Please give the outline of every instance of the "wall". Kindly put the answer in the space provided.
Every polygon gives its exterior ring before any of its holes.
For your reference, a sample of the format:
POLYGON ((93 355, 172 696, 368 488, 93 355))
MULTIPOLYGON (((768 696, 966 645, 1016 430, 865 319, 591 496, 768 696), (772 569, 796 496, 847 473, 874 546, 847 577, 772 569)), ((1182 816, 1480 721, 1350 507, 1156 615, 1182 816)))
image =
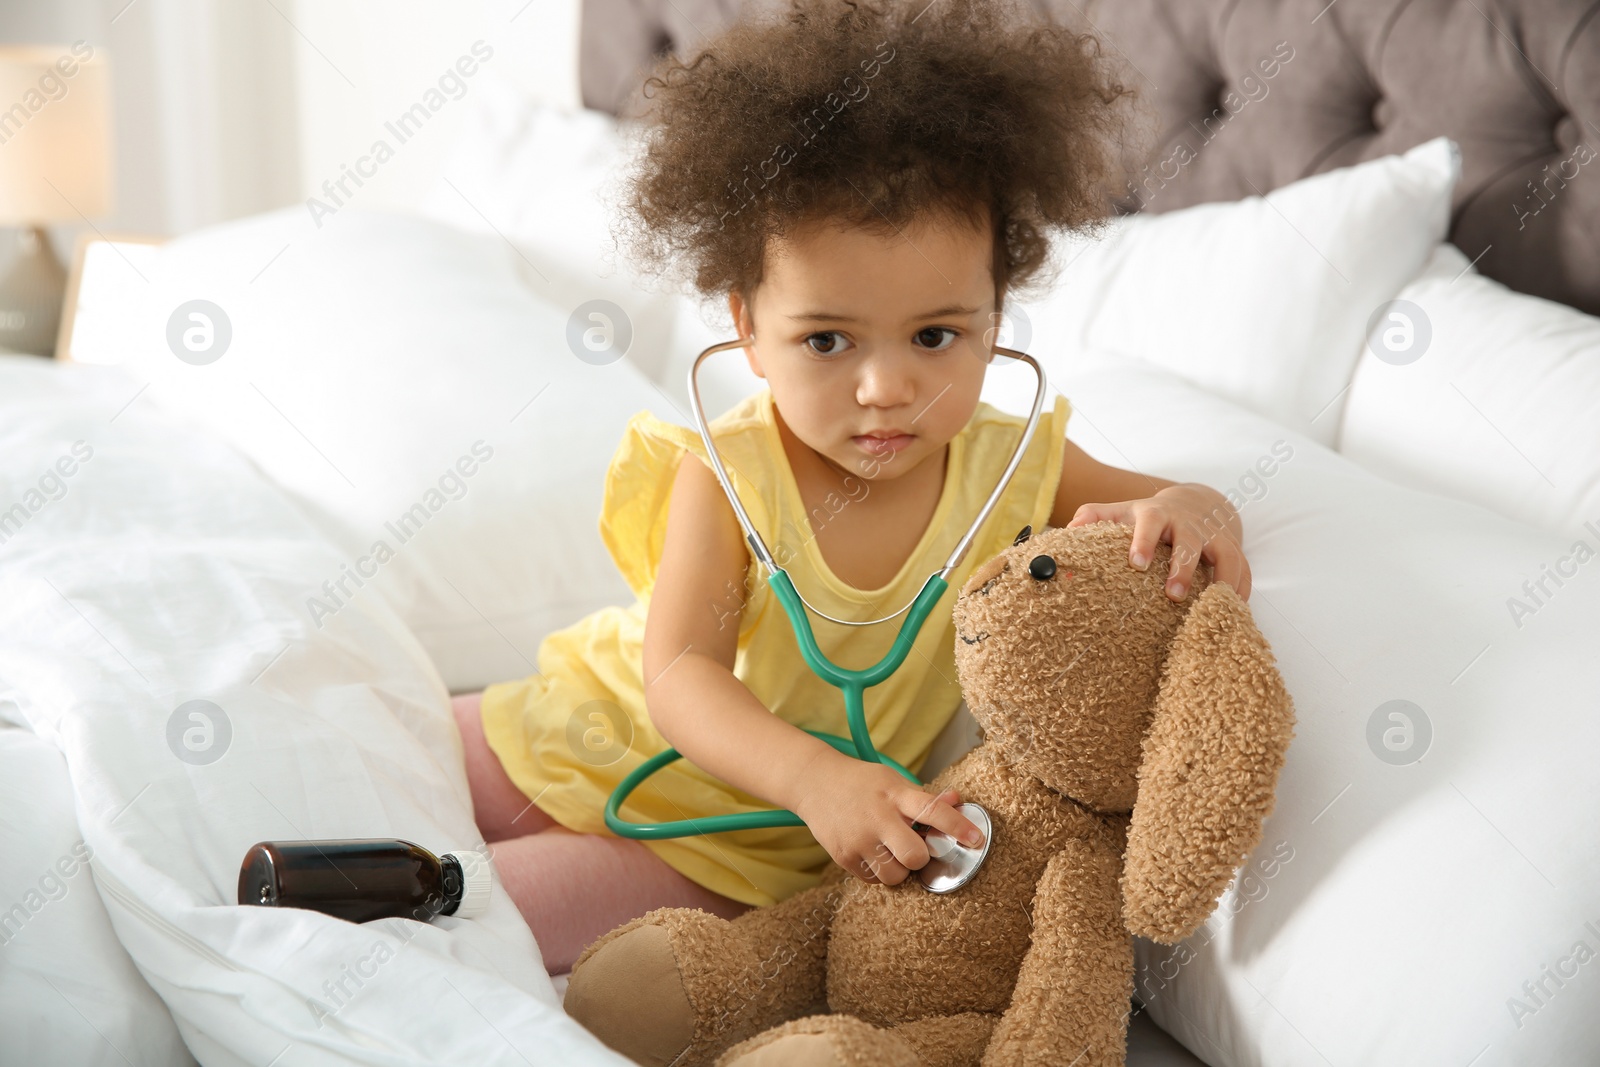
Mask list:
MULTIPOLYGON (((495 50, 488 68, 542 99, 576 108, 578 0, 465 0, 461 2, 338 0, 8 0, 0 6, 0 43, 88 43, 110 59, 116 192, 112 215, 93 221, 100 230, 173 235, 218 222, 303 201, 367 150, 386 122, 413 104, 479 38, 495 50)), ((437 167, 464 112, 461 100, 441 109, 359 196, 362 206, 403 208, 419 199, 437 181, 437 167)), ((66 258, 81 224, 52 230, 59 252, 66 258)))
POLYGON ((301 198, 322 195, 323 182, 338 179, 344 167, 353 167, 379 137, 388 141, 396 155, 366 180, 352 202, 368 207, 404 208, 421 200, 436 183, 439 163, 485 76, 513 81, 528 95, 568 107, 579 107, 577 70, 578 0, 520 0, 438 3, 431 0, 401 0, 384 4, 382 10, 356 0, 300 0, 299 26, 321 49, 296 49, 301 198), (402 147, 384 126, 414 105, 480 39, 494 54, 475 75, 462 80, 463 96, 446 102, 402 147))

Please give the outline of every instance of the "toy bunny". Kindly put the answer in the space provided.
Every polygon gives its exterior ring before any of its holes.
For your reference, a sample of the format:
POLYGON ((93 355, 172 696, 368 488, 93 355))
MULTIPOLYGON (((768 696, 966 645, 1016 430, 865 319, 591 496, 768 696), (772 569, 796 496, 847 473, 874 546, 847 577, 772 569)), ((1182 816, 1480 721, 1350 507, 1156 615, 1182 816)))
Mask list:
POLYGON ((1023 535, 972 575, 954 605, 956 665, 964 697, 985 738, 977 747, 933 778, 930 794, 947 787, 988 810, 992 824, 989 854, 971 882, 948 894, 928 893, 912 878, 894 886, 859 881, 831 863, 817 886, 729 921, 692 909, 659 908, 598 938, 576 961, 566 997, 567 1011, 609 1045, 643 1065, 730 1067, 938 1067, 1052 1064, 1099 1067, 1124 1064, 1133 970, 1133 934, 1172 945, 1197 929, 1260 837, 1292 733, 1293 709, 1268 646, 1239 595, 1200 563, 1189 596, 1175 603, 1162 591, 1172 549, 1163 542, 1145 571, 1130 566, 1131 528, 1105 521, 1023 535))

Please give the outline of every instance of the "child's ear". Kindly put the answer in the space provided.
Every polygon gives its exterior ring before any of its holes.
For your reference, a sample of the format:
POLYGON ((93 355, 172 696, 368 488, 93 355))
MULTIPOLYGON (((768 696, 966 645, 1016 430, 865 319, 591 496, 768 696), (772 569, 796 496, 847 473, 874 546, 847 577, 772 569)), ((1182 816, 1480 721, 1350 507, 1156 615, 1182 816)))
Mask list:
MULTIPOLYGON (((740 292, 736 290, 729 293, 729 308, 734 327, 740 337, 754 339, 753 321, 753 313, 750 303, 745 300, 740 292)), ((765 375, 760 365, 753 345, 746 345, 743 350, 752 373, 764 379, 765 375)))
POLYGON ((986 362, 993 363, 996 354, 993 349, 998 343, 1003 321, 1006 287, 1002 284, 996 287, 995 301, 990 318, 991 324, 985 338, 987 351, 985 353, 986 362))
POLYGON ((753 339, 754 332, 753 315, 753 299, 747 299, 741 291, 735 289, 730 292, 728 297, 730 314, 734 324, 735 329, 740 337, 749 337, 753 339))

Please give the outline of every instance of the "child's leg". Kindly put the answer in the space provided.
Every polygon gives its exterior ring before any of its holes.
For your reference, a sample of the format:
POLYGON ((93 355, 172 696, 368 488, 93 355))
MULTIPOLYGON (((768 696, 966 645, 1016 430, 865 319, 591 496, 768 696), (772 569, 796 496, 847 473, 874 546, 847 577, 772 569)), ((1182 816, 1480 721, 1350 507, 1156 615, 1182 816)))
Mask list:
POLYGON ((750 906, 710 891, 685 877, 636 840, 570 832, 529 801, 509 777, 483 736, 479 711, 481 693, 456 697, 453 703, 464 746, 467 773, 477 821, 502 880, 537 939, 549 974, 565 973, 587 944, 619 925, 657 907, 692 907, 732 919, 750 906))
POLYGON ((487 843, 537 832, 558 824, 541 810, 515 785, 486 741, 480 718, 481 692, 454 697, 452 703, 465 750, 465 763, 477 825, 487 843))
POLYGON ((637 840, 574 832, 558 826, 545 831, 489 845, 499 876, 537 938, 548 973, 566 973, 585 946, 617 926, 658 907, 698 908, 731 920, 751 906, 710 891, 677 872, 637 840))

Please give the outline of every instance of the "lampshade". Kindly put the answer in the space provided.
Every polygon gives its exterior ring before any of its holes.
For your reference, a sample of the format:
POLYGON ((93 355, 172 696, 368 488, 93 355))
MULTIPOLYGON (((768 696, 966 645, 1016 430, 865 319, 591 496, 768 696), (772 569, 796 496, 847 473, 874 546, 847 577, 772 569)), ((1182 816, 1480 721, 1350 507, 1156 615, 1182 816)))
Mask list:
POLYGON ((111 177, 108 69, 104 56, 82 41, 70 46, 0 46, 0 225, 29 225, 107 215, 111 207, 111 177))

